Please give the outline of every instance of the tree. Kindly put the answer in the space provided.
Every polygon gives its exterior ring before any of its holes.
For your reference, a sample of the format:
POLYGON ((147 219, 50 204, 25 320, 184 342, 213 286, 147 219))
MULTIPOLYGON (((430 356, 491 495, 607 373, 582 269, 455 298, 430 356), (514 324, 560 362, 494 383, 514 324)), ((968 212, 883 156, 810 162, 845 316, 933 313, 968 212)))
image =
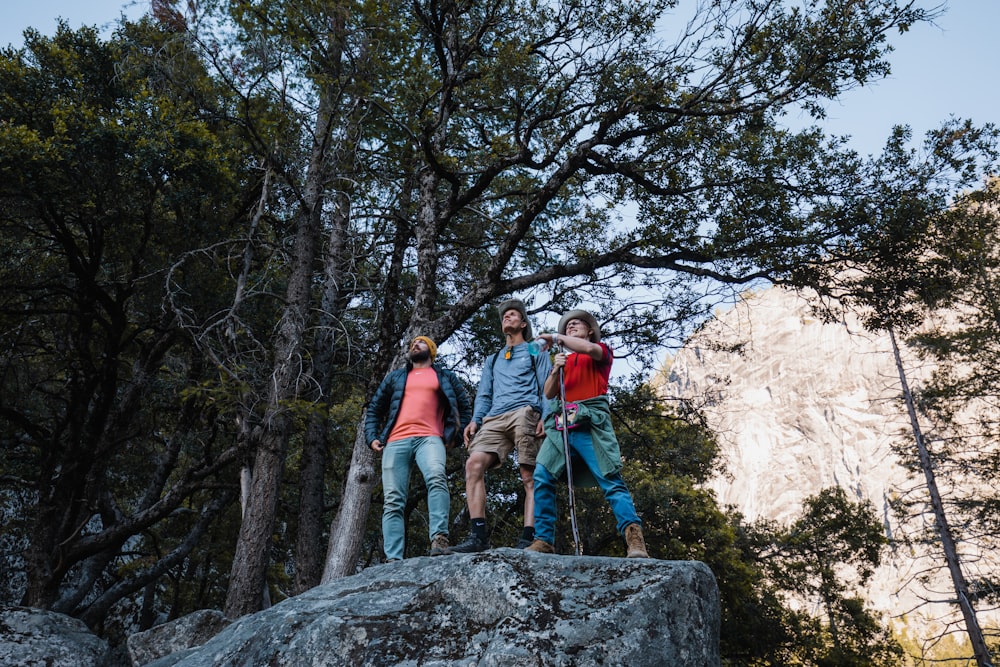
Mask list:
MULTIPOLYGON (((843 273, 828 282, 840 291, 839 300, 865 313, 866 324, 872 331, 884 330, 890 339, 899 376, 902 400, 910 421, 914 448, 900 447, 901 457, 923 475, 926 497, 908 505, 933 514, 934 541, 940 543, 956 597, 952 601, 961 612, 978 665, 992 664, 975 608, 976 598, 964 571, 976 554, 960 550, 959 527, 971 520, 981 524, 982 513, 974 520, 975 508, 992 506, 991 497, 962 491, 964 484, 954 484, 951 498, 940 490, 940 475, 968 470, 972 460, 991 460, 992 443, 982 440, 982 431, 966 427, 938 432, 939 450, 933 453, 920 417, 956 426, 947 413, 976 394, 974 380, 963 386, 971 393, 956 392, 954 369, 961 367, 958 377, 978 377, 978 371, 969 372, 965 364, 974 361, 957 351, 975 339, 985 357, 989 356, 988 338, 972 321, 994 329, 996 312, 989 289, 990 264, 976 249, 983 246, 983 212, 970 215, 962 198, 950 206, 925 186, 928 172, 900 150, 898 138, 906 135, 900 130, 886 152, 888 167, 907 172, 922 186, 877 211, 871 211, 866 233, 859 237, 861 251, 850 261, 832 264, 843 273), (937 374, 937 388, 931 385, 921 406, 911 385, 897 338, 909 335, 917 345, 951 362, 937 374), (943 443, 957 436, 974 449, 971 456, 943 443), (933 320, 946 322, 929 335, 933 320), (936 415, 926 412, 934 405, 936 415), (950 400, 962 396, 958 404, 950 400)), ((927 138, 935 161, 975 174, 979 159, 987 172, 995 165, 997 130, 992 125, 978 130, 955 120, 927 138)), ((982 547, 992 542, 988 528, 975 541, 982 547)), ((993 420, 989 406, 978 421, 981 425, 993 420)), ((993 484, 981 482, 972 488, 990 488, 993 484)), ((988 397, 977 409, 990 404, 988 397)), ((979 470, 996 470, 988 465, 979 470)))
MULTIPOLYGON (((923 326, 909 336, 908 341, 924 358, 934 361, 934 375, 915 390, 916 406, 933 427, 934 468, 950 488, 950 510, 958 514, 962 532, 976 542, 981 553, 995 552, 1000 531, 1000 517, 995 486, 988 481, 994 479, 1000 466, 996 407, 997 348, 1000 317, 995 288, 1000 262, 995 250, 1000 220, 998 201, 1000 186, 993 178, 983 188, 963 194, 933 223, 933 251, 924 256, 928 284, 935 286, 922 294, 922 303, 929 310, 923 326)), ((984 581, 974 587, 984 591, 993 588, 991 582, 984 581)))
MULTIPOLYGON (((221 484, 219 474, 236 460, 237 451, 213 421, 213 405, 186 391, 204 380, 207 368, 163 309, 164 277, 192 242, 205 248, 222 239, 241 212, 244 188, 239 135, 215 113, 227 104, 190 51, 147 24, 123 27, 110 42, 102 43, 90 28, 72 32, 62 25, 51 40, 28 32, 24 49, 4 51, 0 100, 0 220, 6 251, 0 270, 0 320, 4 347, 2 424, 4 484, 29 494, 33 505, 25 536, 27 584, 22 603, 77 615, 97 628, 115 603, 140 591, 181 565, 235 497, 233 485, 221 484)), ((212 266, 203 264, 173 278, 184 289, 225 278, 212 266)))
MULTIPOLYGON (((276 113, 260 115, 250 103, 240 121, 251 129, 257 149, 276 180, 275 196, 261 199, 261 208, 276 218, 287 218, 288 252, 275 258, 287 270, 279 286, 284 292, 276 335, 269 333, 266 321, 260 329, 245 329, 240 337, 265 343, 270 365, 248 365, 240 347, 221 340, 213 344, 224 352, 214 356, 222 366, 241 381, 249 397, 237 419, 250 426, 243 434, 252 460, 245 511, 233 565, 227 613, 233 617, 261 608, 269 559, 267 547, 273 533, 286 458, 298 427, 296 409, 305 411, 297 561, 297 589, 302 590, 318 583, 322 565, 319 540, 324 503, 323 484, 329 422, 324 413, 332 406, 335 379, 366 374, 344 349, 353 341, 344 309, 358 294, 376 290, 387 296, 373 299, 382 320, 364 322, 385 339, 398 340, 394 304, 401 292, 392 285, 402 271, 390 267, 383 286, 368 288, 365 275, 352 275, 346 267, 365 264, 358 243, 376 246, 384 240, 380 233, 361 228, 373 238, 359 242, 349 237, 354 223, 351 196, 354 182, 369 181, 368 166, 356 166, 359 145, 372 138, 358 127, 367 114, 363 96, 373 83, 363 76, 374 56, 369 54, 371 35, 348 23, 350 3, 305 2, 289 6, 284 3, 241 4, 231 8, 237 39, 252 41, 252 58, 219 57, 217 41, 206 45, 206 56, 217 59, 219 76, 239 95, 269 99, 276 113), (291 126, 301 134, 275 132, 271 123, 283 128, 291 126), (293 97, 300 88, 306 91, 304 99, 293 97), (306 336, 311 329, 316 332, 311 342, 306 336)), ((380 34, 384 7, 373 17, 361 16, 361 26, 380 34)), ((369 479, 374 471, 369 451, 352 469, 369 479)), ((368 371, 369 393, 388 364, 377 360, 368 371)), ((400 267, 406 237, 397 233, 391 267, 400 267)), ((208 313, 192 329, 207 331, 214 325, 208 313)), ((359 530, 346 539, 357 554, 363 530, 359 530)), ((367 499, 351 504, 362 518, 367 515, 367 499)), ((250 295, 234 294, 234 316, 250 295)))
MULTIPOLYGON (((819 114, 818 99, 885 72, 885 32, 929 15, 908 5, 814 6, 812 12, 789 12, 772 5, 738 16, 736 2, 706 7, 689 25, 677 44, 665 48, 654 39, 656 26, 671 3, 467 3, 412 4, 413 76, 399 77, 398 96, 376 100, 388 121, 405 128, 416 147, 414 164, 394 186, 412 188, 392 200, 411 202, 415 263, 407 335, 420 331, 444 341, 481 308, 503 295, 518 292, 540 300, 535 309, 559 311, 581 299, 608 304, 601 317, 626 342, 665 326, 677 312, 689 313, 697 299, 690 284, 703 279, 738 285, 762 277, 789 281, 796 270, 822 258, 852 233, 851 218, 839 210, 845 199, 862 199, 861 161, 810 130, 797 135, 778 129, 775 120, 789 106, 802 105, 819 114), (648 289, 650 307, 611 307, 616 290, 648 289), (638 207, 635 221, 614 221, 609 208, 629 201, 638 207)), ((352 572, 356 553, 331 553, 327 577, 352 572)), ((370 476, 350 477, 346 494, 368 497, 370 476)), ((360 527, 338 519, 330 543, 347 541, 360 527)), ((364 442, 357 440, 355 461, 365 462, 364 442)))
MULTIPOLYGON (((351 221, 343 231, 361 247, 387 249, 354 275, 365 286, 354 294, 376 322, 356 341, 377 360, 397 359, 398 341, 419 332, 444 342, 504 294, 522 293, 540 310, 559 311, 582 300, 606 305, 601 320, 614 323, 613 334, 640 351, 684 330, 669 326, 697 314, 705 284, 738 285, 759 279, 802 283, 815 275, 808 270, 852 249, 874 182, 885 186, 887 195, 912 184, 879 180, 878 163, 867 163, 812 128, 796 134, 780 128, 780 116, 793 108, 821 116, 823 99, 887 73, 888 32, 934 16, 908 3, 811 3, 802 10, 728 2, 701 7, 671 46, 658 39, 673 2, 580 2, 547 4, 510 0, 492 3, 447 2, 400 5, 309 2, 237 7, 242 30, 233 48, 242 71, 257 72, 242 85, 279 82, 274 91, 301 92, 291 106, 305 118, 322 118, 324 91, 337 81, 341 107, 367 110, 349 144, 361 150, 356 171, 333 170, 340 179, 351 179, 351 221), (276 28, 302 26, 280 51, 274 48, 276 28), (643 290, 649 297, 617 307, 621 290, 643 290), (635 220, 616 219, 613 208, 632 204, 635 220), (346 49, 320 50, 331 38, 346 49), (350 61, 343 78, 330 67, 350 61)), ((324 578, 354 572, 374 478, 371 456, 358 433, 351 469, 331 532, 324 578)), ((252 533, 257 545, 266 537, 269 514, 252 533)), ((270 480, 281 456, 272 456, 260 472, 270 480)), ((387 362, 375 362, 368 377, 380 376, 387 362)), ((249 565, 259 581, 260 562, 249 565)))
POLYGON ((869 502, 851 502, 842 489, 835 486, 805 500, 801 516, 787 527, 768 521, 744 523, 740 517, 734 517, 746 565, 753 573, 756 588, 768 594, 740 609, 752 627, 739 635, 732 654, 741 656, 738 664, 792 664, 885 666, 902 664, 902 649, 883 622, 866 608, 863 598, 853 594, 862 589, 878 563, 887 541, 869 502))
POLYGON ((832 487, 806 499, 801 517, 776 536, 773 551, 769 550, 764 555, 771 578, 780 588, 807 600, 819 600, 826 618, 825 626, 816 630, 821 636, 811 645, 812 659, 818 665, 900 665, 902 651, 887 629, 865 609, 863 599, 848 594, 863 589, 873 574, 888 543, 883 527, 869 501, 852 502, 841 487, 832 487))

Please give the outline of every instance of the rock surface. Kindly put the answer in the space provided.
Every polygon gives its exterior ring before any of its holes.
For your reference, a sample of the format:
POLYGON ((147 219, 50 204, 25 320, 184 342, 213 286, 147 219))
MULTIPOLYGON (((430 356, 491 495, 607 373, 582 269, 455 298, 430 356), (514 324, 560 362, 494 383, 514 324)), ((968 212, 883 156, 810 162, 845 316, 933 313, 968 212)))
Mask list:
POLYGON ((56 667, 60 666, 87 667, 105 667, 111 661, 111 652, 105 642, 90 631, 82 621, 68 616, 47 611, 22 607, 0 607, 0 665, 24 667, 56 667))
POLYGON ((200 610, 175 620, 161 624, 146 631, 131 635, 127 640, 128 655, 132 665, 146 665, 161 657, 173 654, 188 648, 200 646, 217 634, 231 623, 219 610, 200 610))
POLYGON ((369 568, 358 574, 314 589, 257 614, 240 619, 199 648, 184 650, 151 663, 154 667, 293 666, 303 665, 402 666, 564 666, 629 665, 633 667, 711 667, 719 665, 719 596, 714 576, 703 563, 536 554, 512 549, 496 549, 482 553, 416 558, 369 568))

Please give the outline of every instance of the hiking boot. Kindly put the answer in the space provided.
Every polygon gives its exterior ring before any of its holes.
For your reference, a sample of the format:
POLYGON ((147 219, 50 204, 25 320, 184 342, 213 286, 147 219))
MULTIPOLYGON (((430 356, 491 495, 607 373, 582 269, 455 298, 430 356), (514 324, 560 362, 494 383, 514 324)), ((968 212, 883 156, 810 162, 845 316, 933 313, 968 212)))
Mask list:
POLYGON ((449 544, 448 537, 443 534, 436 534, 431 543, 429 555, 434 556, 444 555, 449 553, 449 544))
POLYGON ((489 543, 476 535, 476 533, 471 533, 465 541, 459 544, 449 548, 448 553, 471 553, 484 551, 490 548, 489 543))
POLYGON ((526 551, 532 551, 542 553, 554 554, 555 550, 553 545, 539 539, 535 539, 530 545, 525 548, 526 551))
POLYGON ((645 545, 641 526, 637 523, 631 523, 625 529, 625 538, 627 546, 627 558, 649 558, 645 545))

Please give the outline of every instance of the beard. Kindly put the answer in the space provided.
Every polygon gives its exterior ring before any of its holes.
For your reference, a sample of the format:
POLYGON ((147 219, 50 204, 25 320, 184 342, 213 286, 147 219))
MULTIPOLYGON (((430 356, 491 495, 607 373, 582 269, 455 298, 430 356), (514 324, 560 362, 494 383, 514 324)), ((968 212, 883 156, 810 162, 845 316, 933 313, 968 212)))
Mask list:
POLYGON ((426 361, 430 359, 430 354, 429 350, 418 350, 410 353, 409 358, 411 362, 422 362, 426 361))

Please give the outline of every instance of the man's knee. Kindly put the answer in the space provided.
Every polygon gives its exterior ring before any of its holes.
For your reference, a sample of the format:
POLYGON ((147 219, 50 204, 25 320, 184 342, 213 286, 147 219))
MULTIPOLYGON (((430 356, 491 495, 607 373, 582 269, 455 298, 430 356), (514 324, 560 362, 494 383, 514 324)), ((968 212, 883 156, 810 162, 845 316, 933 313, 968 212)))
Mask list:
POLYGON ((491 461, 489 455, 484 453, 474 453, 466 460, 465 469, 467 478, 480 478, 484 476, 486 471, 489 467, 491 461))
POLYGON ((447 476, 444 472, 438 473, 437 472, 425 476, 425 484, 428 489, 447 489, 448 485, 447 480, 447 476))

